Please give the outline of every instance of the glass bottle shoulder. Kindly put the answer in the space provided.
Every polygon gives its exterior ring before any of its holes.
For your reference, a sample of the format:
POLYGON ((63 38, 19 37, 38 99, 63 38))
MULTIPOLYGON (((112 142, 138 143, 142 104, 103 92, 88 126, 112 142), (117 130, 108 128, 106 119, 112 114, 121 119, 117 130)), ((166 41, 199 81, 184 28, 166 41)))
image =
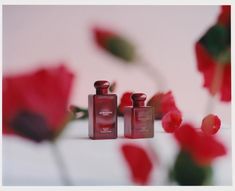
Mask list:
POLYGON ((115 94, 109 94, 99 95, 95 94, 91 94, 87 96, 97 98, 103 98, 108 97, 108 98, 112 97, 117 98, 117 95, 115 94))

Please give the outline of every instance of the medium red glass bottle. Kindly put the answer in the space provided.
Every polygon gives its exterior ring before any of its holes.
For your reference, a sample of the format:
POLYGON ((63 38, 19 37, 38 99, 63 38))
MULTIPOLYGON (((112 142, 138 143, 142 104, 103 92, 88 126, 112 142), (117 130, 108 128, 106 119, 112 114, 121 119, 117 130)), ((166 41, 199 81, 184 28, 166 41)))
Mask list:
POLYGON ((150 138, 154 136, 154 112, 153 107, 149 106, 145 106, 146 95, 142 93, 136 93, 131 96, 133 104, 133 107, 125 107, 124 112, 124 133, 125 137, 130 138, 150 138))
POLYGON ((96 94, 94 95, 89 95, 88 98, 89 126, 89 137, 92 139, 113 139, 117 138, 117 96, 114 94, 108 94, 108 89, 110 85, 108 81, 97 81, 93 84, 96 89, 96 94))

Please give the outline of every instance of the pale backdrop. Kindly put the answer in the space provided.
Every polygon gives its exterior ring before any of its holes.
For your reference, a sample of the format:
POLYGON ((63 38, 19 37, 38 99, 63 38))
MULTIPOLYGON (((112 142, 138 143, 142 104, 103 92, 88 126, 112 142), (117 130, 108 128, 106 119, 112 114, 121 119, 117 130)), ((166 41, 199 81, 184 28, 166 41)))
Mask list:
MULTIPOLYGON (((98 79, 106 79, 110 81, 117 81, 117 93, 119 97, 125 90, 133 90, 137 92, 145 92, 149 97, 155 93, 154 84, 148 76, 141 69, 134 66, 127 67, 119 60, 114 58, 103 52, 96 47, 92 38, 92 27, 97 25, 111 28, 127 37, 135 43, 139 51, 153 66, 158 68, 165 76, 169 88, 173 91, 177 104, 186 117, 200 119, 204 115, 208 94, 206 90, 202 88, 202 76, 196 69, 196 65, 194 47, 195 42, 215 21, 219 12, 219 6, 3 6, 3 75, 23 73, 24 72, 34 70, 42 66, 48 66, 60 61, 65 61, 67 65, 77 76, 71 98, 71 103, 87 107, 87 95, 94 92, 93 82, 98 79)), ((231 105, 217 102, 214 112, 220 116, 225 123, 231 124, 231 105)))

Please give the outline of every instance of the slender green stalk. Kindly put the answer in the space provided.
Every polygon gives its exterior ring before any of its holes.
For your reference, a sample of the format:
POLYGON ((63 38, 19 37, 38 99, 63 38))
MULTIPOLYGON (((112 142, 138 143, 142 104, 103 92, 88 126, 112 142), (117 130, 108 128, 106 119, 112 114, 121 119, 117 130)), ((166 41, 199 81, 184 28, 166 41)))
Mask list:
POLYGON ((158 69, 158 68, 151 65, 151 63, 150 63, 140 56, 138 56, 136 60, 136 62, 143 70, 153 81, 155 84, 156 90, 161 91, 165 91, 167 87, 166 88, 167 83, 166 85, 166 80, 164 76, 158 69))
POLYGON ((69 177, 68 169, 67 169, 61 153, 59 149, 57 144, 54 142, 52 142, 51 145, 52 154, 54 158, 56 166, 57 166, 58 171, 60 175, 61 180, 64 186, 71 186, 72 184, 72 183, 69 177))

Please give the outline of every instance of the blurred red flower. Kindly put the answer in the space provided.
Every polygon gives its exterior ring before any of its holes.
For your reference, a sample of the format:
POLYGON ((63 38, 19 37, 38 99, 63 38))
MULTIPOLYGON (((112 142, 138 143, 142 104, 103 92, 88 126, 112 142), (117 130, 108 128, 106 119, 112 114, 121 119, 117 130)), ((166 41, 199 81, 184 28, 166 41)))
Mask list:
POLYGON ((120 100, 120 103, 118 108, 120 116, 121 114, 122 116, 124 112, 124 108, 127 106, 132 106, 131 94, 132 96, 133 92, 125 92, 122 96, 120 100))
POLYGON ((163 116, 168 112, 173 110, 176 111, 180 112, 175 103, 175 101, 173 95, 171 91, 166 92, 168 93, 157 93, 148 101, 147 105, 150 106, 154 107, 155 113, 155 119, 162 119, 163 116))
POLYGON ((97 45, 104 50, 120 59, 127 61, 126 63, 133 61, 136 56, 135 49, 135 48, 128 40, 112 31, 111 30, 98 27, 95 27, 93 30, 94 38, 97 45))
POLYGON ((174 135, 176 139, 180 145, 182 149, 190 154, 197 164, 202 165, 209 165, 215 158, 226 154, 226 150, 225 146, 221 143, 213 136, 209 136, 201 132, 197 132, 195 128, 192 125, 188 124, 183 124, 182 126, 175 131, 174 135))
POLYGON ((182 116, 180 112, 173 110, 171 111, 170 111, 163 116, 162 121, 162 126, 165 131, 169 133, 173 132, 178 128, 179 128, 182 121, 182 116))
POLYGON ((72 73, 66 69, 63 65, 59 66, 59 67, 47 69, 40 69, 35 72, 31 73, 13 76, 3 76, 3 134, 17 134, 35 141, 39 142, 43 140, 51 140, 61 131, 68 119, 67 106, 72 83, 74 77, 72 73))
POLYGON ((149 156, 145 150, 139 146, 138 146, 134 144, 124 144, 123 146, 122 144, 121 150, 128 164, 132 174, 132 178, 134 182, 141 185, 145 185, 149 182, 150 174, 153 168, 153 164, 149 156))
POLYGON ((204 133, 208 135, 212 135, 217 133, 220 128, 221 124, 221 122, 218 116, 211 114, 210 114, 205 117, 204 118, 202 121, 201 128, 204 133))
POLYGON ((220 93, 220 101, 231 102, 231 20, 231 6, 222 6, 220 15, 219 15, 217 23, 210 28, 200 39, 195 45, 197 64, 198 70, 203 74, 204 80, 204 87, 208 88, 210 94, 213 96, 218 93, 220 93))

